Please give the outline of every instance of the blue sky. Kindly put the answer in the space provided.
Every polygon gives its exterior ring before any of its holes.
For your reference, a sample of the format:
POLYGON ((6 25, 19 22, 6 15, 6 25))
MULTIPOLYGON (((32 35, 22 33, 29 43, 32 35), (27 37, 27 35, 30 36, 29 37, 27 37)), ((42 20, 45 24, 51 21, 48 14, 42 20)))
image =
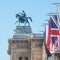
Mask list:
POLYGON ((12 38, 13 34, 13 30, 14 30, 16 26, 15 23, 17 20, 15 16, 16 13, 18 13, 23 10, 26 12, 27 16, 30 16, 32 18, 33 22, 32 24, 31 22, 32 31, 35 33, 42 33, 39 31, 44 31, 44 26, 42 26, 42 23, 47 23, 43 20, 49 20, 49 16, 47 16, 48 13, 53 12, 53 13, 56 12, 54 13, 58 12, 56 10, 56 6, 50 3, 59 2, 60 2, 60 0, 0 0, 0 60, 9 60, 10 58, 8 54, 7 55, 8 45, 8 38, 12 38))

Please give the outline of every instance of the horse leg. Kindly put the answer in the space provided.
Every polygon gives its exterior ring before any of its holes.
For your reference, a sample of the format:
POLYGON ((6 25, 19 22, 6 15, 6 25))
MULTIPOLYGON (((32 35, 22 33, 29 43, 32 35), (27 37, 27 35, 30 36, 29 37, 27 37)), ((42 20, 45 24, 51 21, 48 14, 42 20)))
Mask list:
POLYGON ((26 26, 26 21, 24 25, 26 26))
POLYGON ((30 25, 30 24, 27 20, 28 24, 29 27, 30 25))
POLYGON ((28 21, 25 22, 25 27, 28 22, 28 27, 30 25, 28 21))
POLYGON ((20 25, 20 21, 18 25, 19 26, 20 25))
POLYGON ((18 22, 20 21, 18 21, 17 20, 15 24, 18 22))

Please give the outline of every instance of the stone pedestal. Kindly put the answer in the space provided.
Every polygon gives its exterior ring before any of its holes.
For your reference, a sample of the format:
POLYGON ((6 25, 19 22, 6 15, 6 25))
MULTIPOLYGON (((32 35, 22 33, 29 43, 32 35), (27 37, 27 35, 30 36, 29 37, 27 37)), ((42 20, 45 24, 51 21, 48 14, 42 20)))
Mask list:
POLYGON ((16 29, 14 29, 14 33, 13 37, 14 39, 18 39, 25 38, 23 39, 30 37, 31 33, 32 35, 31 27, 29 26, 16 26, 16 29))
POLYGON ((30 26, 16 26, 15 33, 16 34, 28 34, 32 33, 31 28, 30 26))

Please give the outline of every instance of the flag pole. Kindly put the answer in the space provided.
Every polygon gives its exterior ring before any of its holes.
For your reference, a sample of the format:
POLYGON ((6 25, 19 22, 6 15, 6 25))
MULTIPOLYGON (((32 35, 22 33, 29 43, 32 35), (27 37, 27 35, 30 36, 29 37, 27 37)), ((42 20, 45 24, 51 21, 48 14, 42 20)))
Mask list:
POLYGON ((47 59, 48 60, 48 56, 47 59))
POLYGON ((60 8, 59 10, 60 4, 59 2, 59 4, 55 4, 57 9, 58 20, 58 24, 59 34, 59 51, 60 49, 60 13, 59 12, 60 8))
POLYGON ((56 13, 51 13, 53 12, 49 13, 48 12, 47 16, 56 15, 58 14, 56 13))

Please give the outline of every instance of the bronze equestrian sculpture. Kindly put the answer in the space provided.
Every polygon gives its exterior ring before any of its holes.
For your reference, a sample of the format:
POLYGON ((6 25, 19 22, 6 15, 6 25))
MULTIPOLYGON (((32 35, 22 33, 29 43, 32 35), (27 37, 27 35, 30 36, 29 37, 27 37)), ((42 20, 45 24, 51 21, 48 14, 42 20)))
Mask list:
POLYGON ((28 22, 28 26, 30 26, 30 24, 28 20, 30 20, 32 23, 32 18, 31 17, 27 17, 26 13, 23 11, 21 12, 23 13, 17 14, 16 13, 16 18, 19 20, 17 21, 16 21, 15 25, 18 21, 19 22, 18 26, 19 25, 21 24, 19 23, 24 23, 25 27, 28 22))

